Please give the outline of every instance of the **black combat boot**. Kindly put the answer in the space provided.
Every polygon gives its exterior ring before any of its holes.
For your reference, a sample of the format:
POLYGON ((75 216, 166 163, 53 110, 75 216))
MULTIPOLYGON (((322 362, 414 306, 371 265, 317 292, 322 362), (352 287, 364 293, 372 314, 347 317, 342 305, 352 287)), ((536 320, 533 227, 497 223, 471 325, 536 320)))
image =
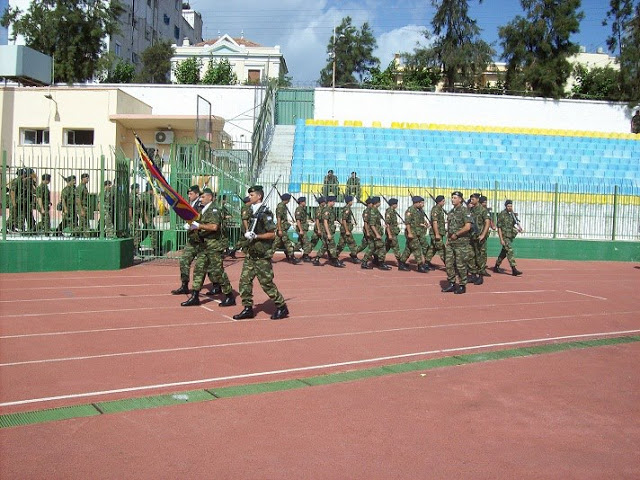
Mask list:
POLYGON ((433 263, 429 261, 430 262, 426 262, 426 264, 430 270, 436 270, 437 268, 433 263))
POLYGON ((497 264, 496 264, 493 269, 495 273, 504 273, 505 271, 497 264))
POLYGON ((233 319, 238 320, 254 318, 255 315, 252 307, 250 306, 245 306, 243 310, 240 313, 233 316, 233 319))
POLYGON ((276 309, 276 311, 272 314, 270 318, 274 320, 286 318, 289 314, 289 312, 286 304, 284 304, 276 309))
POLYGON ((350 256, 352 263, 356 264, 360 262, 357 256, 357 254, 353 253, 351 253, 350 256))
POLYGON ((429 273, 430 270, 427 264, 419 264, 417 268, 417 272, 422 273, 429 273))
POLYGON ((235 297, 233 293, 234 292, 231 292, 225 295, 225 299, 221 302, 220 301, 219 307, 224 307, 236 305, 235 297))
POLYGON ((474 285, 477 279, 477 275, 475 274, 469 274, 467 278, 469 282, 474 283, 474 285))
POLYGON ((443 293, 447 293, 454 292, 456 291, 456 285, 453 283, 449 283, 448 286, 445 287, 441 289, 442 294, 443 293))
POLYGON ((480 272, 480 275, 484 277, 491 277, 491 274, 488 273, 487 270, 482 270, 484 271, 480 272))
POLYGON ((312 262, 312 261, 311 257, 307 254, 306 253, 302 255, 302 261, 306 263, 312 262))
POLYGON ((312 264, 315 266, 323 266, 320 262, 320 257, 317 256, 313 259, 312 264))
POLYGON ((222 290, 220 284, 216 283, 213 283, 211 289, 207 292, 204 294, 208 296, 213 296, 222 293, 222 290))
POLYGON ((364 269, 373 269, 373 267, 367 262, 363 260, 361 263, 361 268, 364 269))
POLYGON ((410 271, 411 269, 407 263, 405 262, 398 261, 398 270, 401 271, 410 271))
POLYGON ((514 276, 518 276, 522 275, 523 272, 518 270, 515 266, 513 267, 512 268, 512 275, 514 276))
POLYGON ((196 290, 192 290, 190 298, 184 302, 181 303, 181 306, 196 306, 200 305, 199 295, 199 291, 196 290))
POLYGON ((346 266, 340 259, 336 258, 332 258, 331 260, 330 258, 330 264, 335 267, 338 268, 345 268, 346 266))
POLYGON ((475 275, 475 277, 473 281, 474 285, 482 285, 484 281, 482 275, 475 275))
POLYGON ((294 254, 288 255, 288 259, 287 257, 288 262, 294 265, 296 265, 300 263, 300 260, 296 258, 294 254))
POLYGON ((393 269, 392 268, 392 267, 383 262, 379 262, 377 266, 380 270, 385 270, 385 271, 393 269))
POLYGON ((466 293, 466 286, 464 285, 460 285, 455 289, 454 294, 462 294, 466 293))
POLYGON ((183 281, 181 287, 170 292, 174 295, 187 294, 191 293, 188 287, 188 281, 183 281))
POLYGON ((237 249, 233 248, 234 249, 228 249, 227 254, 228 257, 235 259, 236 257, 236 253, 237 249))

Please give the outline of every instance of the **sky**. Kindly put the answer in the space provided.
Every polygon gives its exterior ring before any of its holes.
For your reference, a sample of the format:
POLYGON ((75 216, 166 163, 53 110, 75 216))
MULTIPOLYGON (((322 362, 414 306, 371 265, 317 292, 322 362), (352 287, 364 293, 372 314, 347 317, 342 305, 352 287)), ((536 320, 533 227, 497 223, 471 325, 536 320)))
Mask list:
MULTIPOLYGON (((7 45, 7 38, 8 32, 6 28, 1 26, 0 27, 0 45, 7 45)), ((0 16, 3 14, 8 5, 8 0, 0 0, 0 16)))
MULTIPOLYGON (((315 86, 320 71, 327 63, 326 48, 334 29, 346 15, 352 17, 352 25, 360 28, 364 22, 368 22, 377 40, 378 48, 374 53, 380 60, 382 68, 386 68, 396 52, 412 52, 418 42, 424 45, 426 41, 422 33, 426 30, 431 31, 431 21, 434 11, 430 0, 396 0, 392 1, 376 0, 260 0, 188 0, 193 10, 200 12, 203 18, 203 36, 205 40, 217 38, 218 33, 238 37, 243 33, 245 38, 265 46, 280 45, 295 86, 315 86)), ((497 29, 523 13, 519 0, 484 0, 481 5, 477 0, 469 0, 471 18, 475 19, 482 30, 481 37, 486 41, 494 44, 494 49, 501 53, 497 29)), ((582 0, 582 10, 585 15, 581 23, 581 31, 571 39, 584 46, 588 52, 595 52, 599 46, 606 52, 606 38, 610 32, 610 27, 601 25, 610 3, 606 0, 582 0)))

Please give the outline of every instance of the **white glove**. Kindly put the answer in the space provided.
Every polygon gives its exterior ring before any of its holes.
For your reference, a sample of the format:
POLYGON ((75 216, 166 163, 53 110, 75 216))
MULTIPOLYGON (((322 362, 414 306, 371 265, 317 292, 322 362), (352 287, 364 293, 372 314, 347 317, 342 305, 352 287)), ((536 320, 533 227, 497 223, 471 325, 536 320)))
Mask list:
POLYGON ((198 229, 199 225, 199 223, 194 221, 190 224, 190 230, 194 230, 198 229))
POLYGON ((185 223, 183 227, 186 230, 190 230, 191 228, 190 224, 189 223, 185 223))
POLYGON ((257 238, 257 234, 256 233, 251 231, 247 231, 244 235, 247 240, 252 241, 256 239, 257 238))

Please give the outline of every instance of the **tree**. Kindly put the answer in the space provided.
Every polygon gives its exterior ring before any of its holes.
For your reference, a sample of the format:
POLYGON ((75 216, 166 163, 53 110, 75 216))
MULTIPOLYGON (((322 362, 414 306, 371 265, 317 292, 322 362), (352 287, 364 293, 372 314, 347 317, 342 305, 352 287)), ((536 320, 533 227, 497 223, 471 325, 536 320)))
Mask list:
POLYGON ((605 19, 603 20, 602 25, 605 26, 611 21, 611 34, 607 39, 607 45, 610 51, 613 55, 617 49, 619 57, 622 52, 623 38, 626 25, 628 25, 633 15, 633 0, 610 0, 610 8, 605 19))
POLYGON ((572 97, 580 99, 606 100, 615 101, 620 100, 621 96, 621 92, 619 80, 619 72, 610 67, 597 67, 590 69, 580 64, 576 64, 573 72, 576 82, 572 88, 572 97))
POLYGON ((196 84, 200 83, 200 73, 202 65, 201 60, 195 57, 191 57, 178 63, 174 68, 174 72, 177 84, 196 84))
POLYGON ((431 49, 437 59, 443 75, 445 89, 450 89, 459 84, 465 87, 477 87, 479 77, 483 74, 491 60, 494 52, 488 43, 478 38, 481 31, 476 22, 468 16, 468 0, 432 0, 432 5, 437 9, 432 21, 432 25, 436 39, 431 49))
POLYGON ((637 105, 640 100, 640 1, 633 8, 630 2, 617 2, 611 0, 611 10, 607 13, 608 18, 612 17, 616 20, 612 25, 612 36, 607 40, 610 50, 618 46, 620 51, 619 60, 620 67, 619 80, 621 91, 621 100, 627 101, 633 105, 637 105), (628 13, 631 6, 632 14, 628 13))
POLYGON ((379 68, 379 60, 373 56, 373 52, 378 45, 367 22, 359 30, 353 26, 351 17, 347 16, 341 22, 331 37, 327 47, 327 65, 320 71, 320 84, 325 87, 333 86, 334 59, 335 61, 335 86, 354 86, 359 84, 369 77, 373 68, 379 68))
POLYGON ((121 60, 123 59, 118 59, 113 65, 111 69, 109 69, 104 77, 101 81, 103 83, 129 83, 133 82, 135 75, 135 67, 132 63, 121 60))
POLYGON ((27 46, 54 58, 54 80, 69 83, 86 81, 93 78, 99 70, 98 63, 106 48, 105 39, 107 35, 112 35, 117 32, 119 15, 125 11, 118 0, 107 2, 91 0, 34 0, 24 14, 18 7, 7 8, 2 17, 1 24, 6 27, 12 26, 14 35, 22 35, 27 46))
POLYGON ((519 16, 505 26, 499 27, 499 34, 503 48, 503 58, 507 63, 506 88, 510 91, 532 90, 536 94, 544 97, 561 98, 564 94, 564 88, 573 68, 567 58, 578 53, 580 47, 570 41, 571 35, 578 32, 580 23, 584 15, 579 9, 582 0, 520 0, 521 5, 526 14, 526 18, 519 16))
POLYGON ((238 79, 230 63, 227 59, 222 59, 219 61, 214 61, 212 57, 209 61, 207 69, 202 79, 201 83, 209 85, 233 85, 238 83, 238 79))
POLYGON ((141 55, 142 68, 137 77, 137 81, 141 83, 162 84, 170 83, 171 59, 175 53, 175 51, 169 40, 162 40, 155 43, 144 50, 141 55))

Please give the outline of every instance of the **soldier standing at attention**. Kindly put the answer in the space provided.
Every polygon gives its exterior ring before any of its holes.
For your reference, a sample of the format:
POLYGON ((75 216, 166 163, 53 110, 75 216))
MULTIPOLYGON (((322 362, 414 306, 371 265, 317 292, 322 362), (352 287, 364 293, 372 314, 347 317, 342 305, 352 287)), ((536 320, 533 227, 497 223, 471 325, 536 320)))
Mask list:
POLYGON ((72 230, 76 229, 77 223, 76 196, 76 178, 74 174, 66 178, 67 185, 63 189, 61 193, 62 219, 61 223, 57 227, 56 232, 62 233, 63 229, 68 228, 72 230))
POLYGON ((287 317, 289 312, 283 296, 278 290, 273 281, 274 274, 269 255, 270 248, 274 238, 276 226, 273 220, 273 215, 266 207, 261 209, 264 193, 262 186, 255 185, 248 190, 253 215, 252 224, 255 219, 254 229, 246 231, 245 236, 249 242, 245 254, 239 286, 239 290, 244 308, 240 313, 233 316, 235 320, 247 319, 255 317, 253 306, 253 280, 257 277, 264 292, 274 301, 277 308, 270 319, 281 319, 287 317))
POLYGON ((271 251, 271 257, 279 247, 284 249, 286 258, 289 263, 298 264, 299 260, 295 258, 294 251, 294 246, 288 235, 288 231, 290 227, 289 219, 288 204, 290 202, 291 196, 288 192, 281 196, 281 201, 276 208, 276 234, 270 253, 271 251))
POLYGON ((401 270, 408 268, 400 261, 401 255, 398 240, 398 236, 400 232, 400 227, 398 221, 399 216, 397 213, 398 203, 398 199, 392 197, 388 202, 388 207, 385 212, 386 233, 385 252, 393 251, 394 256, 396 257, 398 268, 401 270))
POLYGON ((345 245, 349 247, 352 263, 359 263, 357 255, 358 247, 353 237, 352 231, 353 231, 355 220, 352 210, 352 206, 354 198, 350 195, 345 195, 344 198, 345 206, 341 209, 340 216, 340 237, 336 249, 337 256, 339 257, 345 246, 345 245))
POLYGON ((422 246, 420 240, 420 236, 426 236, 427 226, 425 223, 424 212, 420 210, 424 203, 424 198, 420 196, 412 196, 412 205, 405 211, 406 246, 399 260, 399 270, 406 271, 410 270, 407 261, 412 254, 417 264, 417 271, 420 273, 428 273, 429 269, 424 259, 422 246))
POLYGON ((373 257, 373 264, 382 270, 389 270, 392 268, 384 262, 386 254, 383 239, 382 215, 379 211, 380 197, 375 196, 370 199, 372 205, 369 212, 368 221, 368 225, 370 233, 369 249, 363 257, 362 261, 361 268, 366 269, 373 268, 368 264, 369 258, 373 257))
MULTIPOLYGON (((186 243, 183 249, 183 252, 180 258, 180 267, 181 287, 170 292, 175 295, 191 293, 188 287, 190 272, 190 267, 198 252, 199 247, 203 243, 196 231, 192 230, 188 230, 186 243)), ((198 185, 194 185, 189 188, 187 195, 191 206, 199 213, 202 207, 200 200, 201 191, 198 185)))
POLYGON ((483 285, 483 273, 486 269, 486 240, 488 236, 490 225, 490 217, 487 210, 480 202, 481 197, 479 193, 473 193, 470 198, 471 207, 470 211, 473 221, 477 227, 477 233, 472 230, 470 239, 471 253, 469 260, 469 272, 471 275, 469 279, 476 285, 483 285))
POLYGON ((50 191, 48 185, 50 184, 51 176, 50 174, 42 174, 41 181, 36 190, 36 201, 37 209, 40 215, 40 221, 38 225, 38 230, 47 234, 49 234, 51 228, 50 221, 50 209, 51 205, 50 196, 50 191))
POLYGON ((336 175, 335 176, 333 170, 329 170, 323 181, 323 193, 322 191, 324 197, 331 196, 335 196, 339 195, 339 181, 336 175))
POLYGON ((115 232, 113 220, 113 216, 115 199, 112 188, 112 182, 109 180, 104 180, 104 206, 98 205, 98 210, 101 211, 104 216, 104 224, 105 236, 108 238, 115 238, 115 232))
POLYGON ((471 219, 468 210, 464 204, 464 195, 459 191, 454 191, 451 195, 451 199, 453 207, 447 218, 448 228, 448 239, 445 257, 445 263, 448 282, 448 286, 443 288, 441 292, 453 292, 456 294, 464 294, 466 291, 468 258, 470 254, 469 235, 471 228, 471 219), (456 286, 456 274, 460 283, 456 286))
POLYGON ((494 271, 497 273, 504 273, 504 269, 500 268, 500 264, 506 257, 511 267, 513 276, 518 276, 524 273, 517 269, 512 246, 513 241, 519 232, 518 223, 515 215, 513 211, 513 202, 510 200, 505 200, 505 209, 498 215, 497 224, 498 233, 502 249, 496 260, 494 271))
POLYGON ((307 252, 308 250, 310 241, 307 236, 309 228, 309 216, 306 207, 306 197, 302 196, 297 199, 298 205, 295 211, 294 215, 296 222, 296 230, 298 234, 298 240, 296 244, 296 249, 300 249, 303 251, 302 260, 305 262, 311 262, 311 259, 307 252))
POLYGON ((84 172, 81 176, 81 181, 76 190, 76 198, 79 221, 78 230, 81 236, 88 236, 89 228, 89 194, 87 186, 89 179, 89 174, 84 172))
POLYGON ((427 266, 434 271, 436 267, 430 262, 437 253, 439 255, 443 263, 445 263, 445 245, 443 240, 446 235, 445 226, 445 215, 444 211, 445 197, 442 195, 438 195, 435 199, 435 204, 431 210, 431 227, 429 231, 430 237, 430 244, 425 259, 427 266))
POLYGON ((220 286, 225 298, 218 306, 223 307, 231 306, 236 304, 231 285, 223 266, 223 256, 228 244, 228 240, 224 234, 222 213, 213 203, 213 193, 211 189, 205 188, 202 193, 201 202, 203 206, 200 215, 200 220, 184 226, 191 231, 195 231, 202 241, 199 245, 194 270, 194 275, 191 296, 187 301, 181 303, 182 306, 191 306, 200 305, 199 293, 207 273, 212 277, 212 281, 220 286))
POLYGON ((351 196, 357 199, 360 199, 361 186, 360 185, 360 180, 357 176, 356 172, 351 172, 350 176, 346 183, 345 195, 351 196))
POLYGON ((137 182, 131 186, 131 191, 129 201, 129 212, 130 232, 134 237, 134 250, 137 254, 139 246, 137 242, 138 238, 138 233, 140 226, 141 202, 139 196, 139 184, 137 182))

